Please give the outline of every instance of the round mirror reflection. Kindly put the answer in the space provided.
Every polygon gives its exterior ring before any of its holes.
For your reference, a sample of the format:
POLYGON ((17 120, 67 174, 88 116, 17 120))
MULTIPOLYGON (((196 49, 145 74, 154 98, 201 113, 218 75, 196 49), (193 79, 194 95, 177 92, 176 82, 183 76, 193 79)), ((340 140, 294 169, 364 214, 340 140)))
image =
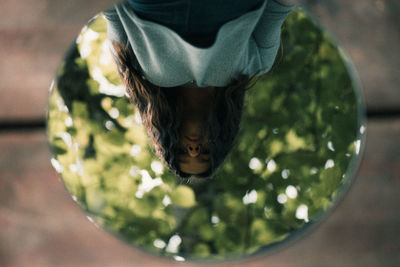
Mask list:
POLYGON ((359 86, 347 58, 328 33, 302 10, 297 7, 287 18, 282 28, 281 47, 272 69, 256 79, 246 94, 239 134, 227 157, 210 178, 179 178, 167 168, 156 154, 153 143, 143 126, 140 114, 127 97, 110 52, 110 43, 107 39, 107 25, 103 14, 99 14, 84 28, 68 52, 58 71, 56 82, 50 94, 47 126, 49 143, 53 152, 52 165, 61 176, 71 196, 88 215, 89 220, 133 245, 150 253, 171 257, 178 261, 191 260, 217 261, 244 257, 269 250, 289 240, 320 220, 336 204, 348 187, 355 173, 362 151, 365 129, 363 104, 359 86))

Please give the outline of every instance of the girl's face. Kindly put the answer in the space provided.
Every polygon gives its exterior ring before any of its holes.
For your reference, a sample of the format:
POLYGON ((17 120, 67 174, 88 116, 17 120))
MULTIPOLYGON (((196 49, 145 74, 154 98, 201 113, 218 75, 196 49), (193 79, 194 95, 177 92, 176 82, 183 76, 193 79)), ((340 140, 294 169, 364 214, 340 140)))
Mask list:
POLYGON ((181 123, 179 131, 178 167, 182 172, 190 174, 200 174, 209 170, 211 166, 210 159, 210 155, 207 132, 208 124, 209 109, 211 105, 213 88, 178 88, 178 104, 182 113, 181 116, 181 123))
POLYGON ((207 127, 206 121, 186 120, 188 121, 182 121, 180 130, 178 164, 180 170, 185 173, 192 174, 200 174, 205 172, 210 169, 210 153, 206 135, 204 132, 204 128, 207 127))

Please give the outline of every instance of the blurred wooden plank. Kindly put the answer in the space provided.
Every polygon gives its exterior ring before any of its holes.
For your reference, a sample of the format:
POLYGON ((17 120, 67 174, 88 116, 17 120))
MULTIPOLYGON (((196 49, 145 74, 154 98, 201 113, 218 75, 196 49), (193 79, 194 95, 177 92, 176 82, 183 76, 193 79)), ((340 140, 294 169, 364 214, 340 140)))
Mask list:
MULTIPOLYGON (((111 4, 112 0, 63 1, 59 0, 36 0, 22 1, 2 0, 0 11, 0 57, 2 61, 0 68, 0 121, 6 120, 11 121, 19 119, 28 120, 32 118, 44 118, 48 95, 47 91, 65 51, 88 19, 111 4)), ((359 0, 355 1, 337 0, 318 1, 312 0, 304 0, 317 16, 338 38, 353 59, 362 81, 369 108, 376 109, 388 108, 392 109, 400 107, 400 91, 397 86, 400 82, 400 77, 397 72, 400 55, 397 51, 397 47, 400 42, 399 26, 399 2, 395 0, 359 0)))
POLYGON ((75 26, 78 31, 84 23, 100 11, 108 7, 117 1, 107 0, 88 0, 83 2, 78 0, 63 1, 61 0, 19 0, 15 1, 11 0, 2 0, 0 12, 0 28, 17 28, 47 26, 52 27, 66 25, 75 26))
MULTIPOLYGON (((151 257, 124 244, 103 231, 99 230, 86 220, 85 216, 70 198, 49 163, 50 155, 48 151, 45 136, 42 131, 27 133, 0 133, 0 202, 0 266, 143 266, 147 264, 154 266, 172 266, 176 263, 151 257)), ((237 263, 222 264, 218 266, 296 266, 400 266, 400 210, 397 205, 400 201, 400 144, 398 140, 400 133, 400 120, 392 121, 370 121, 367 130, 368 140, 363 161, 356 179, 350 191, 334 212, 322 224, 307 235, 292 244, 273 253, 237 263)))
POLYGON ((327 0, 323 1, 309 0, 301 0, 323 24, 335 35, 339 42, 352 59, 361 80, 365 95, 367 105, 370 110, 378 110, 386 109, 391 110, 400 108, 400 89, 399 91, 400 77, 398 74, 398 68, 400 60, 400 54, 398 51, 398 45, 400 42, 400 2, 396 0, 357 0, 353 1, 341 0, 327 0))

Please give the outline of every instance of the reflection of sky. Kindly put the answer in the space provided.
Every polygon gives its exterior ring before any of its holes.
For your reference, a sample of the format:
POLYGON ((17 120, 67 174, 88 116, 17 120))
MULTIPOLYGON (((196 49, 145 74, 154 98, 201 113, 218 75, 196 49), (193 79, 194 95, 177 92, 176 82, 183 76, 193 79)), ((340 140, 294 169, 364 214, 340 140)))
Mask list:
POLYGON ((111 121, 109 120, 105 122, 105 125, 106 129, 111 131, 115 126, 115 124, 111 121))
POLYGON ((157 239, 155 240, 154 240, 153 244, 155 247, 163 249, 166 245, 166 244, 163 240, 157 239))
MULTIPOLYGON (((125 95, 125 88, 122 84, 116 85, 112 84, 103 74, 101 67, 97 66, 92 66, 91 76, 93 80, 97 81, 99 84, 99 92, 108 95, 112 96, 121 97, 125 95)), ((80 46, 79 53, 80 51, 81 58, 85 59, 89 57, 93 50, 92 48, 93 42, 99 38, 100 34, 96 32, 89 28, 85 27, 77 38, 77 42, 80 46)), ((99 65, 105 65, 112 64, 112 56, 109 48, 111 43, 107 40, 101 41, 101 52, 99 58, 99 65)))
POLYGON ((268 160, 267 163, 267 169, 272 172, 275 171, 276 167, 276 163, 275 161, 271 159, 272 160, 268 160))
POLYGON ((82 30, 83 34, 79 35, 77 39, 77 43, 81 45, 80 48, 80 52, 81 58, 85 59, 86 58, 91 54, 92 50, 91 42, 95 40, 99 37, 99 33, 96 32, 89 28, 88 28, 85 26, 82 30))
POLYGON ((165 206, 167 206, 171 204, 172 202, 169 196, 165 195, 162 201, 162 204, 165 206))
POLYGON ((68 127, 72 127, 73 125, 73 119, 72 118, 68 116, 65 120, 65 126, 68 127))
POLYGON ((249 163, 249 168, 253 170, 256 170, 261 168, 262 166, 261 161, 257 158, 252 158, 249 163))
POLYGON ((139 124, 143 123, 142 122, 140 115, 137 111, 134 116, 135 122, 139 124))
POLYGON ((159 161, 152 161, 151 165, 151 169, 158 175, 162 174, 163 172, 163 164, 159 161))
POLYGON ((50 161, 53 167, 56 171, 56 172, 61 173, 63 172, 64 168, 59 162, 57 159, 53 158, 52 157, 50 161))
POLYGON ((185 258, 177 255, 174 255, 173 257, 176 261, 181 262, 185 261, 185 258))
POLYGON ((313 175, 318 173, 318 169, 316 167, 312 167, 310 170, 310 174, 313 175))
POLYGON ((112 62, 112 58, 111 54, 109 50, 111 44, 109 40, 107 40, 102 43, 102 52, 99 60, 100 64, 104 65, 111 64, 112 62))
POLYGON ((290 174, 290 170, 286 169, 284 169, 283 171, 282 169, 281 175, 283 179, 287 179, 288 178, 290 174))
POLYGON ((114 107, 110 109, 109 114, 111 118, 116 119, 119 117, 119 110, 116 108, 114 107))
POLYGON ((288 185, 285 191, 286 195, 290 198, 293 199, 297 197, 297 190, 293 185, 289 185, 289 187, 288 185))
POLYGON ((251 192, 246 193, 242 200, 243 204, 247 205, 253 203, 255 203, 257 200, 257 193, 254 189, 250 191, 251 192))
POLYGON ((60 96, 56 101, 58 109, 62 112, 67 112, 65 113, 69 112, 69 110, 67 106, 65 105, 64 101, 60 96))
POLYGON ((357 140, 354 142, 355 146, 355 153, 358 154, 360 153, 361 140, 357 140))
POLYGON ((180 243, 181 245, 182 240, 179 235, 173 235, 169 240, 168 244, 166 248, 166 251, 170 253, 177 253, 179 249, 180 243))
POLYGON ((333 144, 330 140, 327 144, 328 149, 334 152, 335 150, 333 146, 333 144))
POLYGON ((83 160, 81 158, 77 158, 76 162, 72 164, 69 165, 69 167, 70 171, 76 173, 80 175, 83 175, 84 171, 84 169, 83 160))
POLYGON ((140 146, 136 144, 135 143, 132 147, 131 152, 130 150, 130 155, 134 157, 139 155, 139 154, 142 150, 141 146, 140 146))
POLYGON ((277 200, 280 204, 285 204, 287 201, 287 196, 284 194, 282 193, 278 195, 277 200))
POLYGON ((156 187, 162 184, 163 183, 161 178, 158 177, 153 179, 150 175, 147 170, 140 170, 139 172, 142 176, 142 183, 140 184, 138 189, 135 195, 138 198, 142 198, 144 194, 144 193, 149 192, 155 187, 156 187))
POLYGON ((359 134, 364 134, 366 128, 363 124, 360 128, 359 132, 361 133, 359 134))
POLYGON ((220 222, 220 218, 217 216, 213 215, 211 218, 211 223, 214 224, 218 224, 220 222))
POLYGON ((296 218, 304 220, 306 222, 308 222, 309 221, 308 216, 308 207, 305 205, 303 204, 299 206, 296 210, 296 218))
POLYGON ((103 94, 112 96, 121 97, 125 95, 125 88, 122 84, 118 85, 115 85, 108 81, 108 80, 103 74, 100 68, 96 66, 93 69, 92 74, 92 78, 99 83, 99 92, 103 94))

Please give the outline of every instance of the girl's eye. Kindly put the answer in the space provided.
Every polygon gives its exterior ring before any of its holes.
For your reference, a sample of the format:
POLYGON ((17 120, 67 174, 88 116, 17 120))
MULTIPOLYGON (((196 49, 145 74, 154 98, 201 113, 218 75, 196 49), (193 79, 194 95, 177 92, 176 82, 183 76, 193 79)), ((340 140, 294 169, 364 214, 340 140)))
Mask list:
POLYGON ((209 154, 210 153, 210 149, 208 148, 202 147, 201 149, 201 153, 205 154, 209 154))
POLYGON ((187 153, 186 149, 180 148, 178 148, 178 154, 183 155, 187 153))

